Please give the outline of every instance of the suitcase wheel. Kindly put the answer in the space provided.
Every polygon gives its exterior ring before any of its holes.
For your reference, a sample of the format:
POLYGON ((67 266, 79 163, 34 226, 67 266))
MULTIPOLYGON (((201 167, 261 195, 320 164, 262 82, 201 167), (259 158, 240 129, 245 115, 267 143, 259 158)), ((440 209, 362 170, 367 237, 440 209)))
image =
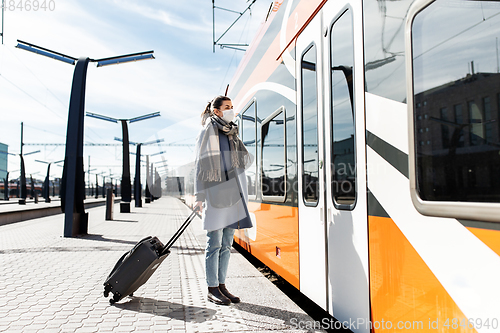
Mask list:
POLYGON ((110 292, 112 288, 109 284, 105 286, 104 291, 104 297, 106 297, 106 299, 109 295, 109 291, 110 292))
POLYGON ((110 304, 112 305, 119 301, 121 299, 121 295, 119 293, 115 293, 117 294, 114 294, 112 299, 109 300, 110 304))

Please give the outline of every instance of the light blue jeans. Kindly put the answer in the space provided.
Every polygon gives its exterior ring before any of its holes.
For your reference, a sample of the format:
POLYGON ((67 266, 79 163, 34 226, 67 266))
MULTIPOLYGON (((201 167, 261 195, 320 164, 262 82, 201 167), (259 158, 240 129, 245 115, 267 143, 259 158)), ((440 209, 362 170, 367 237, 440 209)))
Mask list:
POLYGON ((205 257, 206 279, 208 287, 217 287, 221 284, 225 283, 233 239, 235 229, 229 228, 218 229, 220 230, 207 231, 207 245, 205 253, 205 257))

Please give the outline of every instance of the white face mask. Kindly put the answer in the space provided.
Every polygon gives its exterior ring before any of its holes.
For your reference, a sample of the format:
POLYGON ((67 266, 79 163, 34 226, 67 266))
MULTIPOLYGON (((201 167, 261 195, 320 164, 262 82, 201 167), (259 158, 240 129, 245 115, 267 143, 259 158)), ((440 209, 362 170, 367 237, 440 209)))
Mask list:
POLYGON ((223 116, 222 119, 229 123, 230 122, 234 120, 235 112, 234 114, 234 109, 229 109, 231 110, 221 111, 223 112, 223 116))

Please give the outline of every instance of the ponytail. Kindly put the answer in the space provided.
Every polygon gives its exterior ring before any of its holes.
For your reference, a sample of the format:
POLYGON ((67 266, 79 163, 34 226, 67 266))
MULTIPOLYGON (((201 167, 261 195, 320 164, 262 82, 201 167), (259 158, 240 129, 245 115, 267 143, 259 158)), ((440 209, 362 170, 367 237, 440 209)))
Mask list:
POLYGON ((212 103, 210 102, 209 102, 205 109, 202 113, 201 116, 202 120, 201 122, 204 127, 206 120, 207 119, 210 117, 211 113, 211 107, 212 103))
POLYGON ((205 125, 206 120, 213 114, 213 109, 219 109, 224 101, 228 101, 232 100, 229 97, 225 96, 217 96, 210 102, 208 104, 205 109, 202 113, 201 115, 202 121, 202 125, 205 125))

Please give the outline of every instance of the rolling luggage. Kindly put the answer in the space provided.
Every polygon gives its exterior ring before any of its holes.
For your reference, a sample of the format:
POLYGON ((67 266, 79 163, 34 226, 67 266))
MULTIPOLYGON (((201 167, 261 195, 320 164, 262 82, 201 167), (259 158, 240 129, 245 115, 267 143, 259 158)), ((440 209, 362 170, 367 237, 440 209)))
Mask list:
POLYGON ((114 295, 110 300, 111 305, 119 301, 125 297, 132 294, 150 278, 154 272, 170 253, 170 248, 185 230, 191 222, 196 214, 196 210, 194 210, 172 237, 165 246, 157 237, 149 236, 138 242, 131 250, 127 252, 120 258, 104 283, 104 296, 108 297, 110 292, 114 295))

